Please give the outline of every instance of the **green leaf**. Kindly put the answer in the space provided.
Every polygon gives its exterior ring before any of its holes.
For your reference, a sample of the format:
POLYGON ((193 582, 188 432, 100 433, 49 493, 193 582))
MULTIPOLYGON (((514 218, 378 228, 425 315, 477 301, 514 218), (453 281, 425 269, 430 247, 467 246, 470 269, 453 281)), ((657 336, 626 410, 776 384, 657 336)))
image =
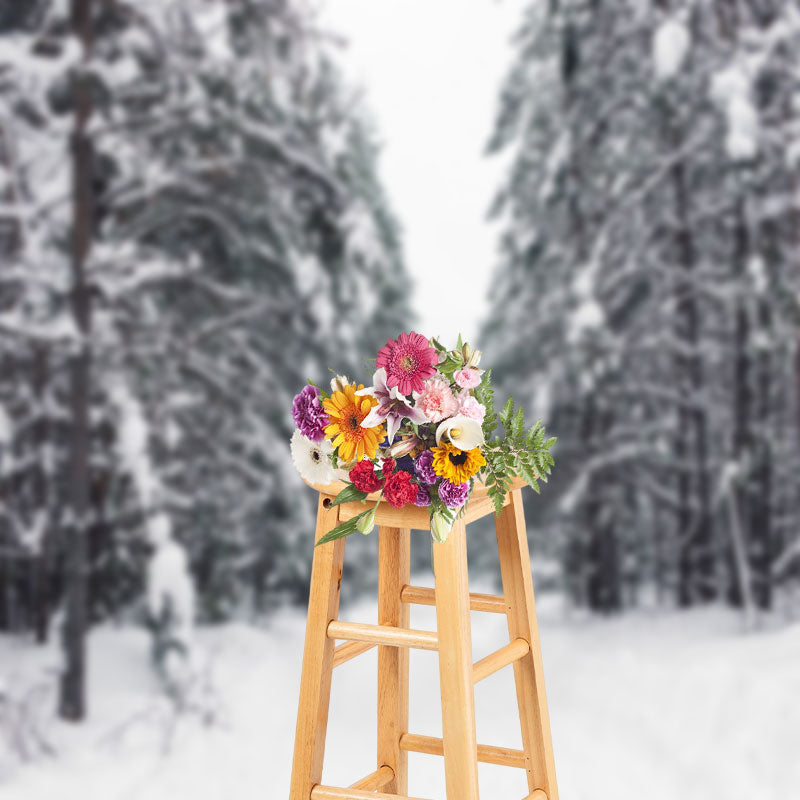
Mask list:
POLYGON ((519 406, 511 421, 511 434, 514 439, 521 439, 524 435, 524 412, 522 406, 519 406))
POLYGON ((443 362, 437 366, 438 371, 446 375, 450 375, 463 366, 463 363, 453 358, 452 355, 448 355, 444 362, 443 362))
POLYGON ((490 496, 493 502, 495 513, 499 516, 502 511, 504 501, 506 492, 498 486, 495 486, 490 492, 490 496))
POLYGON ((367 497, 367 493, 359 490, 352 484, 348 484, 345 488, 341 490, 331 504, 333 506, 339 505, 343 503, 355 501, 362 501, 367 497))
POLYGON ((510 419, 513 412, 514 403, 512 397, 509 397, 500 414, 500 420, 506 428, 508 428, 510 419))
POLYGON ((322 399, 326 399, 330 396, 326 390, 310 379, 306 378, 307 384, 312 385, 320 391, 320 396, 322 399))
POLYGON ((360 518, 371 511, 369 508, 367 511, 349 520, 338 525, 319 539, 316 544, 315 547, 325 544, 337 539, 344 537, 353 533, 357 530, 357 523, 360 518))

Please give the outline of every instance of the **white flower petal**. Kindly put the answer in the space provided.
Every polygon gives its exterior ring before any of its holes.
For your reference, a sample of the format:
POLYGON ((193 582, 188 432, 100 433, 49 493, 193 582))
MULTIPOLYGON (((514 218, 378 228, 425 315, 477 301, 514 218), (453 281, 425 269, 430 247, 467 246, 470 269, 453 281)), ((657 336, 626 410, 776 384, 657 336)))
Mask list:
POLYGON ((360 424, 363 428, 370 428, 375 427, 383 423, 384 419, 384 416, 380 414, 379 410, 380 406, 374 406, 360 424))
POLYGON ((323 485, 330 483, 335 479, 330 459, 332 452, 331 443, 327 440, 317 443, 313 442, 303 435, 300 430, 296 429, 292 436, 290 443, 290 448, 292 460, 300 476, 311 483, 323 485))
POLYGON ((391 445, 402 421, 400 415, 390 415, 386 417, 387 425, 387 433, 389 445, 391 445))
POLYGON ((389 391, 386 385, 387 376, 385 368, 381 367, 373 373, 373 386, 355 392, 356 395, 361 396, 371 395, 372 396, 376 396, 378 392, 384 393, 389 391))
POLYGON ((411 407, 407 416, 410 421, 416 424, 423 424, 429 422, 424 412, 420 409, 415 408, 411 407))
POLYGON ((447 434, 447 439, 455 446, 462 450, 471 450, 485 443, 482 426, 475 420, 459 414, 440 423, 436 431, 436 442, 439 446, 443 437, 447 434), (455 428, 456 434, 452 433, 455 428))

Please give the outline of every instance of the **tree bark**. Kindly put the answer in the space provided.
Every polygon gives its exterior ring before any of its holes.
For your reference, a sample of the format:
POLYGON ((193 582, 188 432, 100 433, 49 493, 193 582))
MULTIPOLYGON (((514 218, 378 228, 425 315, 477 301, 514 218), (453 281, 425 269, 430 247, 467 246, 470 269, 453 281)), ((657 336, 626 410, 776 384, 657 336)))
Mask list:
POLYGON ((37 403, 37 418, 35 426, 35 445, 38 461, 35 471, 33 491, 33 501, 34 513, 43 515, 45 519, 39 550, 32 558, 31 571, 31 597, 33 626, 37 643, 43 644, 47 641, 50 613, 50 604, 51 504, 50 499, 52 475, 49 470, 46 452, 50 437, 50 427, 46 399, 49 377, 49 352, 46 345, 37 345, 34 350, 33 360, 34 367, 33 388, 37 403))
MULTIPOLYGON (((744 299, 740 296, 736 302, 734 322, 734 353, 733 436, 732 447, 733 457, 738 465, 738 479, 732 488, 732 512, 738 521, 741 544, 741 554, 733 547, 728 556, 730 573, 728 599, 732 605, 739 607, 751 596, 752 586, 749 552, 751 546, 750 535, 750 499, 748 495, 752 465, 753 446, 751 430, 752 425, 751 368, 749 350, 750 340, 750 324, 744 299)), ((735 249, 733 255, 734 284, 741 295, 750 247, 749 237, 744 216, 743 199, 737 200, 735 231, 735 249)))
MULTIPOLYGON (((675 356, 678 385, 689 402, 680 404, 678 428, 676 432, 675 451, 678 473, 678 507, 676 519, 679 548, 679 575, 678 598, 679 604, 682 608, 714 597, 712 582, 714 569, 707 448, 708 442, 706 411, 701 405, 705 383, 700 347, 699 313, 696 288, 692 285, 696 268, 695 244, 691 228, 688 191, 684 164, 679 160, 672 169, 673 196, 678 227, 675 244, 678 272, 675 283, 676 303, 675 333, 679 348, 675 356)), ((681 137, 674 134, 672 144, 676 151, 681 145, 681 137)))
MULTIPOLYGON (((74 88, 75 125, 72 141, 73 186, 73 219, 71 263, 72 278, 71 297, 72 312, 80 338, 71 361, 71 390, 70 395, 71 427, 69 493, 72 516, 65 568, 66 576, 65 619, 63 631, 65 666, 60 685, 59 712, 63 719, 78 721, 86 716, 86 644, 85 640, 87 617, 87 521, 89 486, 89 450, 90 356, 91 304, 85 269, 91 241, 93 210, 92 183, 93 149, 88 130, 88 122, 92 112, 91 88, 86 75, 78 74, 74 88)), ((93 0, 72 0, 72 24, 74 33, 81 43, 85 62, 90 57, 93 37, 93 0)))

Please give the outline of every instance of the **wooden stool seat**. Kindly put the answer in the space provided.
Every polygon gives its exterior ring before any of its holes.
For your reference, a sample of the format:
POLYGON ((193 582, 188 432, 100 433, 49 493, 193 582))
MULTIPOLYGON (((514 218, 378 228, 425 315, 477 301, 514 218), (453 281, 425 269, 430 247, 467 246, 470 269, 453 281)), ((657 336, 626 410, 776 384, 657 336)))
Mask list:
MULTIPOLYGON (((379 543, 378 576, 378 624, 349 623, 337 620, 345 537, 314 548, 308 614, 289 800, 421 800, 408 797, 408 751, 444 756, 447 800, 478 800, 478 761, 525 769, 529 793, 523 800, 558 800, 558 796, 521 490, 524 482, 517 479, 507 495, 501 514, 495 517, 503 590, 502 596, 468 592, 466 524, 494 511, 484 485, 475 485, 465 514, 456 522, 445 544, 433 544, 434 589, 410 585, 410 530, 429 530, 428 509, 410 506, 397 510, 370 494, 366 502, 376 507, 379 543), (322 784, 322 769, 333 668, 377 646, 378 650, 378 746, 376 770, 345 789, 322 784), (523 750, 477 744, 473 685, 509 664, 513 665, 523 746, 523 750), (408 732, 409 648, 438 651, 442 708, 442 739, 408 732), (472 661, 470 610, 506 614, 510 642, 477 662, 472 661), (409 627, 411 604, 436 606, 437 631, 416 630, 409 627)), ((312 487, 319 492, 316 541, 337 525, 365 510, 361 502, 331 504, 344 483, 312 487)))

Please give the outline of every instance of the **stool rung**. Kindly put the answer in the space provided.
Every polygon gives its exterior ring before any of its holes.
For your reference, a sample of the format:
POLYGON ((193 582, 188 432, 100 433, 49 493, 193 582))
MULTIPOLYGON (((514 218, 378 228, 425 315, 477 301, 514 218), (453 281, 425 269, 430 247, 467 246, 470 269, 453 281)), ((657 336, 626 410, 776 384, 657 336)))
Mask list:
POLYGON ((547 794, 544 790, 540 789, 536 789, 522 800, 548 800, 547 794))
POLYGON ((333 787, 317 784, 312 788, 310 796, 311 800, 422 800, 419 798, 413 798, 400 795, 333 787))
MULTIPOLYGON (((477 757, 480 762, 525 769, 525 759, 525 755, 523 751, 509 748, 477 744, 477 757)), ((401 750, 443 756, 443 742, 441 738, 407 733, 401 736, 399 744, 401 750)))
MULTIPOLYGON (((505 614, 507 610, 505 598, 501 596, 477 593, 470 593, 470 610, 505 614)), ((404 585, 401 591, 401 600, 406 603, 435 606, 435 592, 432 588, 404 585)))
POLYGON ((473 665, 473 682, 476 683, 484 679, 505 666, 518 660, 528 654, 530 647, 528 642, 521 638, 516 638, 510 643, 480 660, 473 665))
POLYGON ((328 624, 327 631, 328 638, 373 643, 371 644, 416 648, 430 650, 438 650, 438 635, 434 632, 401 628, 389 626, 345 622, 334 620, 328 624))
POLYGON ((370 650, 377 645, 367 642, 362 642, 350 641, 336 647, 334 651, 333 666, 336 667, 344 663, 361 654, 370 650))
POLYGON ((376 791, 382 789, 395 778, 395 772, 389 765, 383 765, 373 772, 356 782, 350 785, 349 789, 369 791, 376 791))

